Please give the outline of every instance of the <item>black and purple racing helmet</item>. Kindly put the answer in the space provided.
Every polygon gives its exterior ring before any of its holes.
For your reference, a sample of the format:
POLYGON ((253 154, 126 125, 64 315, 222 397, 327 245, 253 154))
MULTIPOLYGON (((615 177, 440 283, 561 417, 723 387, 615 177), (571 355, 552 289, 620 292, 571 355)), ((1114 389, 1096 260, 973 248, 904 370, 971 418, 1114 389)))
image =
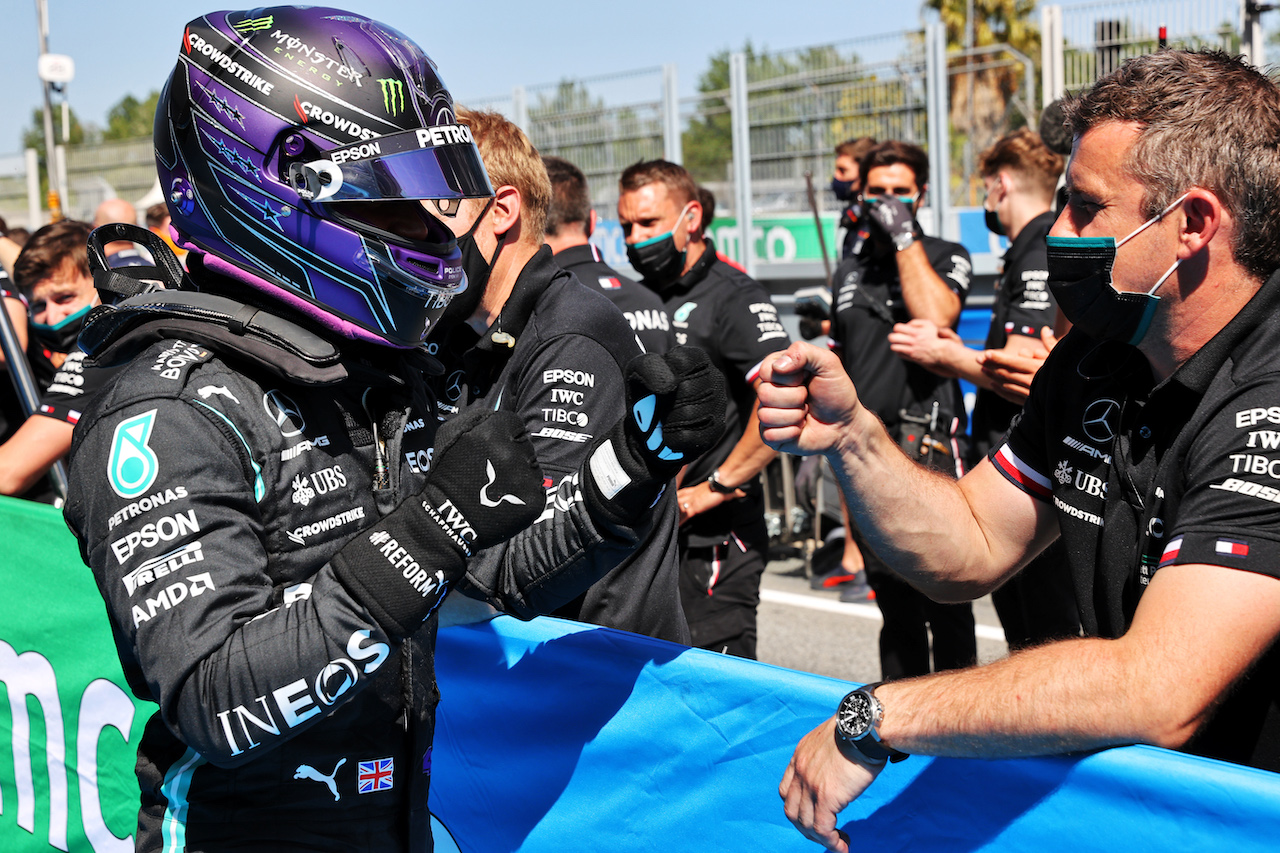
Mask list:
POLYGON ((428 211, 453 216, 462 199, 494 194, 469 130, 455 121, 453 102, 431 59, 410 39, 384 24, 328 7, 277 7, 211 13, 189 22, 182 36, 179 60, 161 96, 154 129, 157 164, 179 246, 202 254, 205 267, 249 284, 348 338, 401 347, 420 345, 453 296, 465 287, 460 254, 450 229, 428 211))

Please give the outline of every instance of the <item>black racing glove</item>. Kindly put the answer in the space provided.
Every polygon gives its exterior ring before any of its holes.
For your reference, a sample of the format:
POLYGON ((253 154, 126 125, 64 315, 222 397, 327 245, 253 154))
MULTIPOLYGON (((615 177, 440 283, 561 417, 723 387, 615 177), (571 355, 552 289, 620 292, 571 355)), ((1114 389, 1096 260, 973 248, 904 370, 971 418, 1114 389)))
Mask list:
POLYGON ((802 338, 811 340, 823 334, 821 322, 830 320, 831 298, 831 289, 825 285, 798 289, 794 295, 794 310, 799 319, 799 327, 802 338))
POLYGON ((915 229, 914 217, 909 207, 897 198, 892 196, 875 196, 867 199, 866 214, 874 229, 883 233, 898 251, 905 250, 918 236, 915 229))
POLYGON ((478 550, 496 545, 531 525, 545 508, 546 496, 538 463, 522 420, 512 413, 483 411, 465 413, 447 422, 439 430, 426 487, 345 545, 331 561, 338 579, 388 633, 397 638, 409 636, 442 600, 450 583, 462 575, 469 558, 478 550))
POLYGON ((597 441, 589 456, 584 493, 589 508, 613 525, 630 526, 657 501, 669 480, 684 466, 711 448, 725 430, 726 394, 724 378, 702 349, 683 345, 663 355, 648 353, 635 358, 626 368, 628 413, 597 441))

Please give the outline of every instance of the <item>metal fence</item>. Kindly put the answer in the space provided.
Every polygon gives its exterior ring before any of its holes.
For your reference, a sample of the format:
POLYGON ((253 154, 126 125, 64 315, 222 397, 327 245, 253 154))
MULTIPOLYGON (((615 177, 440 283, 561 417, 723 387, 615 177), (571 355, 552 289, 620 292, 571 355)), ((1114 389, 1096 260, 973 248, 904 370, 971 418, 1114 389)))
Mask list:
MULTIPOLYGON (((619 175, 630 162, 662 156, 683 163, 717 196, 717 208, 756 249, 739 258, 750 268, 764 259, 751 217, 802 216, 807 210, 804 173, 812 173, 822 209, 834 211, 839 205, 825 188, 833 167, 835 144, 862 135, 915 142, 930 151, 932 198, 924 227, 956 239, 949 209, 981 204, 981 183, 975 173, 977 155, 1010 128, 1036 124, 1040 101, 1083 88, 1126 58, 1156 49, 1162 25, 1171 45, 1241 48, 1242 0, 1112 0, 1065 7, 1042 8, 1042 93, 1038 98, 1033 60, 1004 45, 948 52, 940 23, 921 31, 893 33, 780 51, 737 53, 717 59, 706 79, 723 79, 723 87, 680 98, 674 65, 515 88, 499 97, 461 97, 465 106, 499 110, 524 128, 540 151, 574 161, 587 175, 600 218, 614 219, 619 175)), ((151 146, 145 141, 74 147, 67 159, 71 194, 67 206, 72 215, 87 216, 100 199, 114 194, 134 201, 148 192, 154 179, 151 146)), ((21 220, 27 207, 25 178, 0 169, 0 214, 21 220)))

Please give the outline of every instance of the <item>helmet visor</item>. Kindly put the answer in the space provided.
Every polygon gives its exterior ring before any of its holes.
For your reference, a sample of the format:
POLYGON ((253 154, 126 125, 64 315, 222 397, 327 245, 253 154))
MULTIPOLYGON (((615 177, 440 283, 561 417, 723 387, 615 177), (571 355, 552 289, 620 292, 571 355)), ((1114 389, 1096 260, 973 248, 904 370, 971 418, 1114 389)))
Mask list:
POLYGON ((342 146, 322 152, 320 159, 307 163, 292 163, 289 168, 289 180, 301 197, 314 202, 457 199, 492 196, 493 191, 468 127, 457 125, 416 129, 342 146))

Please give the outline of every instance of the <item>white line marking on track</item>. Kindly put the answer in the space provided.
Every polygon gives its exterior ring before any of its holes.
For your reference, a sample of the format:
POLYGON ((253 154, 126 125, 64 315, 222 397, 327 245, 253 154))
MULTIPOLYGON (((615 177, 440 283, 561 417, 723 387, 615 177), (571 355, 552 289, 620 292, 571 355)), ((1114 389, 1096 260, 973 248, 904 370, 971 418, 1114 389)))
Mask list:
MULTIPOLYGON (((882 617, 877 606, 872 603, 867 604, 847 603, 806 595, 766 589, 760 589, 761 601, 770 603, 800 607, 847 616, 854 616, 881 622, 882 617)), ((1002 628, 978 624, 974 627, 977 638, 1001 642, 1006 642, 1002 628)))

